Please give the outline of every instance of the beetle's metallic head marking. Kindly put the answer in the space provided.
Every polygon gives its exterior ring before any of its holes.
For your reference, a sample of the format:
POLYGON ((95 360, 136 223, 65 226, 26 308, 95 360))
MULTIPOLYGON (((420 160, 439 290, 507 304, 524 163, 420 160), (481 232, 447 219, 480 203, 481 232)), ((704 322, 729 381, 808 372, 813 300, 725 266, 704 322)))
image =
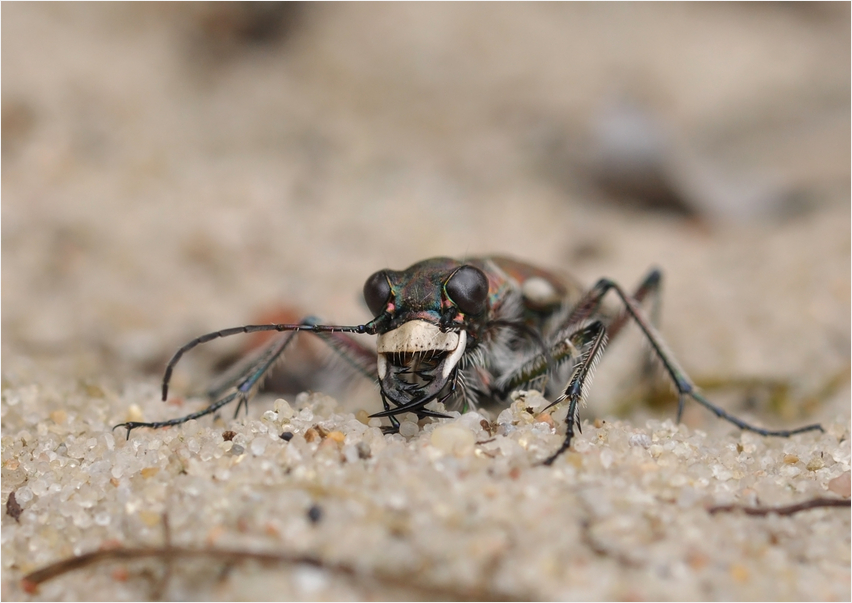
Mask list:
POLYGON ((423 405, 443 393, 448 394, 452 391, 452 382, 460 361, 469 347, 475 346, 486 321, 489 301, 489 282, 483 271, 475 266, 447 258, 434 258, 415 264, 404 271, 382 270, 369 277, 364 286, 365 301, 374 315, 377 334, 378 376, 383 395, 397 406, 423 405))

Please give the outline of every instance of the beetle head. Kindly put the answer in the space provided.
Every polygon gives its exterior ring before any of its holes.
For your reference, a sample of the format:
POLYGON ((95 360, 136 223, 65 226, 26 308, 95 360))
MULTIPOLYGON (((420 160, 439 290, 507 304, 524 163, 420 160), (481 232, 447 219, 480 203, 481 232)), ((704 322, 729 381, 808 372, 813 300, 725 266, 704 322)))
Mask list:
POLYGON ((417 263, 403 271, 382 270, 369 277, 364 286, 365 301, 375 316, 373 323, 376 327, 379 381, 383 396, 404 412, 418 409, 441 394, 448 396, 452 391, 452 383, 462 358, 467 350, 476 346, 489 311, 489 282, 484 272, 475 266, 447 258, 434 258, 417 263))

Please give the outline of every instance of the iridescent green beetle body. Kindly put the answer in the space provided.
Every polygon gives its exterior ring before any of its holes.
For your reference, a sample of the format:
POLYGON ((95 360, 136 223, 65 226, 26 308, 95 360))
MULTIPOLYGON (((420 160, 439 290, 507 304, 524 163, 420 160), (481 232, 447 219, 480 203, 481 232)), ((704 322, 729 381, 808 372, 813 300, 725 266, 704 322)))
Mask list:
POLYGON ((295 334, 305 331, 319 336, 363 374, 378 383, 384 410, 371 416, 389 418, 391 432, 399 427, 397 416, 409 412, 424 417, 445 418, 444 409, 468 410, 485 401, 504 404, 513 390, 547 385, 556 398, 547 408, 565 401, 569 407, 564 444, 543 463, 550 464, 571 444, 575 427, 579 427, 579 408, 590 383, 592 373, 608 342, 631 320, 639 327, 679 394, 678 420, 686 399, 691 399, 738 427, 764 435, 785 437, 805 431, 823 429, 815 424, 792 430, 769 430, 750 425, 703 398, 668 350, 652 322, 646 318, 640 305, 658 297, 662 274, 653 269, 630 295, 612 280, 602 279, 586 291, 569 278, 507 257, 491 256, 457 260, 445 256, 421 261, 403 270, 380 270, 369 277, 364 286, 364 299, 375 318, 364 324, 351 326, 325 325, 311 317, 298 324, 250 325, 210 333, 193 340, 179 349, 167 365, 163 382, 163 401, 167 398, 168 384, 174 367, 183 354, 198 345, 220 337, 262 331, 278 331, 283 334, 230 379, 207 392, 213 402, 204 410, 168 421, 124 423, 128 436, 133 428, 176 425, 211 413, 236 400, 238 410, 249 401, 266 375, 281 358, 295 334), (603 312, 604 297, 613 291, 623 306, 620 313, 603 312), (352 335, 376 335, 375 351, 364 345, 352 335))

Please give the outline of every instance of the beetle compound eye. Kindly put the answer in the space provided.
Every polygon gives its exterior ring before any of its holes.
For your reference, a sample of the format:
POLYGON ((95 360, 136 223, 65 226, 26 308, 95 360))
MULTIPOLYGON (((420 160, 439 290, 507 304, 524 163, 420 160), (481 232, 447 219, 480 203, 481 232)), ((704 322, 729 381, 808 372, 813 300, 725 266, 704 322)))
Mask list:
POLYGON ((485 304, 488 294, 488 279, 482 271, 472 266, 462 266, 450 277, 445 286, 445 290, 448 296, 464 314, 480 314, 485 308, 485 304))
POLYGON ((387 276, 383 270, 375 273, 367 279, 363 290, 364 298, 368 307, 375 317, 382 313, 391 295, 391 288, 387 276))

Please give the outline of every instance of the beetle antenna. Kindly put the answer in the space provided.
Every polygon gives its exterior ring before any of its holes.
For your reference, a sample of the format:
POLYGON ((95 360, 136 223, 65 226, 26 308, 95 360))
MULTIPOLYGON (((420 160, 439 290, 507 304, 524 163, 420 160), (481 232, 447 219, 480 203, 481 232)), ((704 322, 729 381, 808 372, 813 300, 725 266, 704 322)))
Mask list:
POLYGON ((248 325, 230 328, 206 334, 189 341, 174 354, 167 364, 165 369, 162 387, 162 400, 166 402, 168 394, 168 386, 175 366, 184 354, 197 346, 216 339, 242 334, 269 331, 284 332, 291 331, 295 332, 304 331, 316 333, 328 333, 341 332, 361 334, 375 334, 376 328, 375 321, 362 325, 347 326, 343 325, 326 325, 316 324, 314 317, 309 317, 299 324, 280 324, 248 325))

